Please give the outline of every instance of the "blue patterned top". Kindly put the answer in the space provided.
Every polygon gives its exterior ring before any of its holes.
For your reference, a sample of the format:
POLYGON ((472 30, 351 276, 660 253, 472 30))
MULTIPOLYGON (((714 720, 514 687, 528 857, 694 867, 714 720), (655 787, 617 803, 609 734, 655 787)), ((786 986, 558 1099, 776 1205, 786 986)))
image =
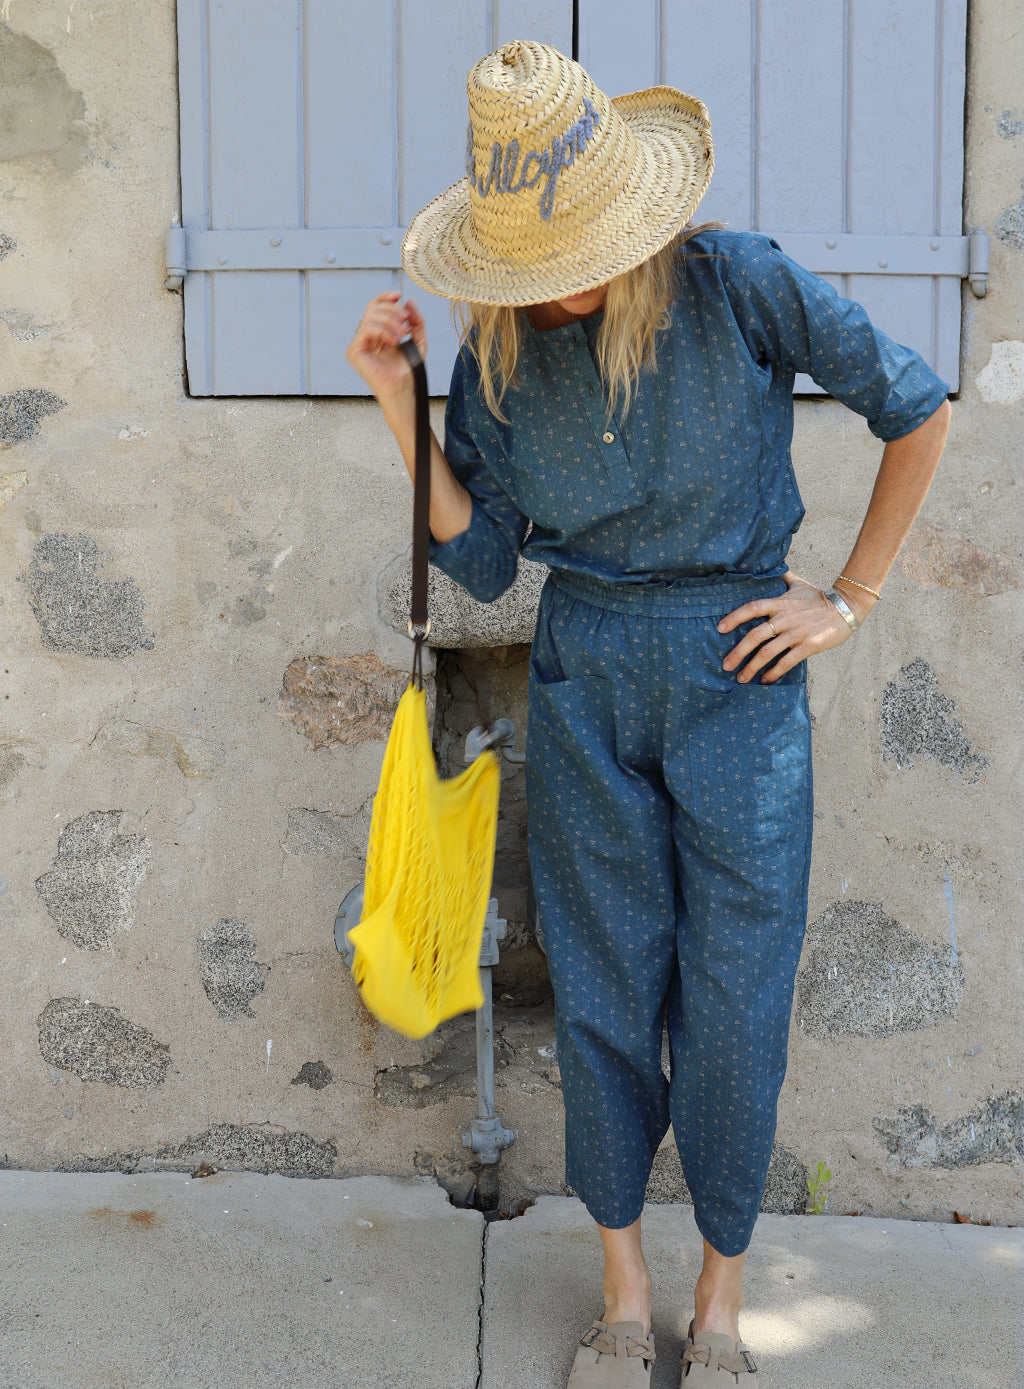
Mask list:
POLYGON ((733 576, 775 577, 785 572, 787 551, 804 513, 791 460, 794 375, 801 371, 868 421, 871 431, 884 442, 905 435, 930 417, 949 390, 914 350, 898 344, 872 325, 861 305, 840 298, 827 282, 796 264, 768 237, 756 233, 711 231, 698 234, 684 248, 670 328, 658 339, 657 371, 644 370, 627 418, 610 420, 593 352, 602 314, 555 329, 536 332, 522 314, 521 382, 505 396, 506 426, 491 416, 478 391, 480 371, 466 346, 456 361, 447 404, 444 453, 473 500, 469 528, 445 544, 432 543, 431 560, 482 602, 495 600, 514 581, 519 553, 552 567, 610 583, 704 584, 733 576))

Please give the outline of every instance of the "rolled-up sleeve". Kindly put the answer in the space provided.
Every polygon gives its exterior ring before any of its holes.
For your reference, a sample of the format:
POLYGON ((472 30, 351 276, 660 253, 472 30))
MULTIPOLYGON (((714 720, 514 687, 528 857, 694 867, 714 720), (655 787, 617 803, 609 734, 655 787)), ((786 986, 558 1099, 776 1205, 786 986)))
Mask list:
POLYGON ((840 297, 828 282, 792 261, 771 237, 750 237, 750 252, 729 266, 728 276, 736 314, 749 347, 757 357, 809 375, 827 392, 865 418, 873 435, 886 442, 906 435, 930 417, 947 396, 949 389, 916 351, 893 340, 873 324, 860 304, 840 297))
POLYGON ((476 376, 471 364, 467 364, 468 350, 465 346, 456 361, 446 408, 444 454, 457 479, 469 493, 473 504, 469 528, 444 543, 431 541, 430 561, 482 602, 493 602, 512 585, 517 573, 518 557, 529 523, 495 479, 484 459, 490 430, 473 430, 467 407, 467 391, 475 391, 476 376))

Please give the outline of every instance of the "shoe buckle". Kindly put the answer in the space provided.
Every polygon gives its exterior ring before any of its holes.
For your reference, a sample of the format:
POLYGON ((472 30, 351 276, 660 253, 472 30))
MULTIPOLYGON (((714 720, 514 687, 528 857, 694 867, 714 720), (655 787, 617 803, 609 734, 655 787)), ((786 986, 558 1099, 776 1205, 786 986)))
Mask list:
POLYGON ((749 1351, 744 1350, 740 1353, 748 1371, 751 1373, 757 1373, 757 1368, 753 1358, 749 1351))
POLYGON ((585 1347, 592 1347, 594 1342, 604 1333, 595 1326, 591 1326, 580 1339, 580 1344, 585 1347))

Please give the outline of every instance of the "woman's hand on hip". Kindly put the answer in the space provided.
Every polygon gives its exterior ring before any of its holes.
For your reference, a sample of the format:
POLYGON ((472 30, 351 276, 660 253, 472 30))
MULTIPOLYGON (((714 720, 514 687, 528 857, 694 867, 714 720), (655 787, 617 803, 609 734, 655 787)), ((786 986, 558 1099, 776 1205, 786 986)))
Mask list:
POLYGON ((761 678, 761 683, 769 685, 809 656, 842 644, 851 634, 851 628, 822 591, 789 570, 783 575, 788 591, 778 597, 754 600, 727 614, 718 624, 718 631, 726 633, 747 622, 760 619, 742 638, 723 660, 723 670, 738 671, 737 681, 748 684, 766 667, 771 667, 761 678))
POLYGON ((424 320, 413 302, 407 299, 403 305, 397 291, 390 291, 377 296, 369 302, 352 341, 345 352, 346 359, 364 380, 381 403, 408 395, 411 399, 413 390, 412 377, 408 361, 398 345, 409 335, 425 359, 427 347, 424 320))

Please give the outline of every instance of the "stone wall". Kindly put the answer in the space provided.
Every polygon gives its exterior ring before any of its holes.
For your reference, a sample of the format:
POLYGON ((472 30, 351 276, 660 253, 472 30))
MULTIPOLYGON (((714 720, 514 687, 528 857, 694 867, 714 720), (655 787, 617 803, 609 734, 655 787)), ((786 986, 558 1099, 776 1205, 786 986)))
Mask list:
MULTIPOLYGON (((369 811, 391 712, 404 682, 409 645, 382 617, 402 588, 409 510, 404 470, 372 402, 321 399, 188 399, 183 387, 181 298, 163 290, 163 233, 177 207, 175 34, 171 0, 72 6, 11 0, 0 8, 0 328, 5 370, 0 386, 0 786, 4 849, 0 893, 5 966, 0 1002, 6 1046, 0 1160, 17 1167, 132 1170, 208 1163, 311 1175, 428 1171, 469 1199, 461 1133, 475 1109, 471 1019, 457 1019, 420 1045, 392 1036, 364 1014, 333 941, 337 903, 361 879, 369 811)), ((970 11, 966 225, 993 235, 988 298, 965 296, 963 384, 945 462, 918 527, 868 625, 810 670, 816 741, 817 825, 811 909, 768 1205, 799 1208, 804 1168, 830 1166, 829 1209, 948 1219, 953 1209, 998 1221, 1018 1220, 1024 1164, 1019 998, 1020 524, 1017 471, 1024 410, 1024 108, 1022 44, 1012 5, 976 0, 970 11)), ((561 1106, 550 1000, 526 902, 521 769, 506 763, 497 894, 512 933, 497 979, 498 1109, 519 1136, 501 1163, 505 1205, 561 1188, 561 1106)), ((829 582, 851 546, 879 454, 862 421, 830 401, 798 404, 795 458, 809 513, 791 561, 810 580, 829 582)), ((513 714, 522 747, 525 652, 535 575, 505 611, 473 612, 448 594, 451 647, 484 647, 497 711, 513 714)), ((448 651, 438 660, 438 750, 453 771, 473 715, 471 659, 448 651)), ((650 1191, 659 1200, 684 1196, 678 1164, 666 1143, 650 1191)))

